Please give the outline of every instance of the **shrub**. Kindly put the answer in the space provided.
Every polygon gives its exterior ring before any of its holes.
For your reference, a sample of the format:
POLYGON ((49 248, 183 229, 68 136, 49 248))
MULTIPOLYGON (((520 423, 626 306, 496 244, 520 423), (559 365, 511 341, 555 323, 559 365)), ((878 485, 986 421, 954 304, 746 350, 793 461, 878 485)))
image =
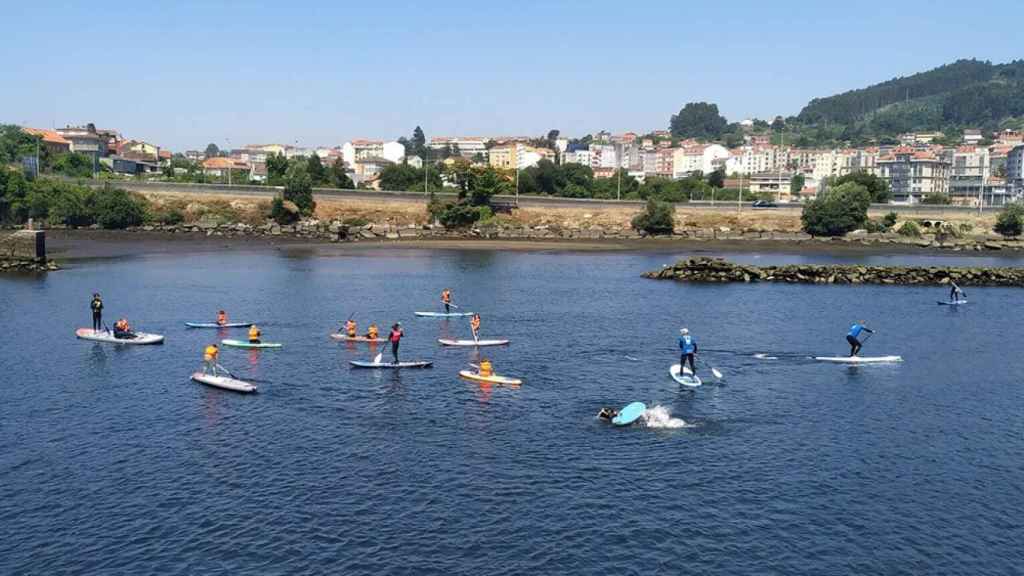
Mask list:
POLYGON ((270 210, 270 217, 279 224, 284 225, 292 224, 300 219, 301 212, 297 205, 292 202, 276 196, 271 203, 270 210))
POLYGON ((898 215, 894 212, 889 212, 883 219, 883 224, 886 229, 890 229, 896 225, 898 219, 898 215))
POLYGON ((342 223, 347 226, 351 226, 360 227, 365 226, 371 222, 367 219, 362 217, 355 217, 343 219, 342 223))
POLYGON ((147 220, 158 224, 171 225, 176 225, 184 222, 185 218, 184 211, 177 207, 173 206, 162 205, 162 206, 151 208, 147 215, 147 220))
POLYGON ((965 234, 973 231, 974 225, 969 222, 964 222, 959 225, 960 232, 965 234))
POLYGON ((869 219, 865 223, 864 229, 870 233, 878 233, 885 232, 887 228, 884 223, 874 220, 869 219))
POLYGON ((906 221, 897 231, 897 233, 903 236, 912 237, 921 237, 921 228, 916 222, 912 221, 906 221))
POLYGON ((131 194, 123 189, 114 189, 106 188, 95 192, 95 214, 96 222, 105 229, 121 229, 142 224, 145 218, 147 207, 147 202, 143 197, 131 194))
POLYGON ((643 212, 639 214, 632 219, 631 224, 634 229, 651 235, 664 234, 671 234, 674 230, 674 218, 675 208, 671 203, 663 202, 653 199, 649 199, 643 212))
POLYGON ((312 180, 305 163, 299 162, 291 164, 285 175, 283 199, 292 202, 297 207, 302 215, 312 215, 315 209, 316 204, 313 198, 312 189, 312 180))
POLYGON ((871 198, 866 188, 854 182, 848 182, 832 188, 822 195, 805 205, 801 217, 803 228, 806 232, 815 236, 841 236, 864 225, 867 220, 867 210, 871 202, 871 198))
POLYGON ((447 228, 460 228, 469 226, 478 221, 481 217, 481 211, 480 207, 460 202, 451 204, 439 214, 438 220, 447 228))
POLYGON ((96 222, 95 207, 95 195, 92 191, 82 188, 72 187, 54 198, 49 209, 49 220, 51 224, 61 224, 79 227, 92 225, 96 222))
POLYGON ((947 205, 951 204, 951 200, 949 196, 941 193, 932 193, 924 196, 921 201, 922 204, 931 205, 947 205))
POLYGON ((1005 237, 1015 237, 1021 235, 1024 230, 1024 205, 1017 203, 1012 203, 1005 206, 998 216, 993 230, 1005 237))

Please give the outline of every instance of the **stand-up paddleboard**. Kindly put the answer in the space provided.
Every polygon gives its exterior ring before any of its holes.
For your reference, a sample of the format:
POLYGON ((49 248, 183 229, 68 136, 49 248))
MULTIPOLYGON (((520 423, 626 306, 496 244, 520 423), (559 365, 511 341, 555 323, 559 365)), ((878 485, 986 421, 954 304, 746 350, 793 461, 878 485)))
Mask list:
POLYGON ((349 342, 385 343, 389 340, 385 338, 379 338, 373 339, 363 336, 351 337, 345 334, 333 333, 329 336, 336 341, 349 342))
POLYGON ((611 421, 615 426, 625 426, 631 424, 641 417, 646 410, 646 405, 641 402, 633 402, 621 409, 618 413, 611 421))
POLYGON ((225 376, 216 376, 197 372, 192 374, 191 379, 196 382, 215 387, 228 390, 244 393, 257 392, 257 387, 253 384, 225 376))
POLYGON ((351 365, 356 368, 389 369, 412 368, 426 368, 432 366, 432 362, 428 361, 398 362, 400 363, 386 362, 377 363, 362 361, 350 361, 351 365))
POLYGON ((893 363, 902 362, 902 357, 897 355, 886 356, 864 357, 858 356, 820 357, 813 357, 816 361, 837 363, 852 364, 887 363, 893 363))
POLYGON ((969 302, 965 299, 961 300, 949 301, 937 301, 937 305, 944 305, 955 306, 967 304, 969 302))
POLYGON ((459 372, 459 376, 465 379, 480 382, 490 383, 502 385, 522 385, 522 380, 520 379, 497 375, 483 376, 478 373, 467 370, 463 370, 459 372))
POLYGON ((215 322, 185 322, 185 326, 191 328, 207 328, 211 329, 222 328, 244 328, 252 325, 255 323, 249 322, 231 322, 223 324, 219 324, 215 322))
POLYGON ((105 330, 97 331, 87 328, 78 328, 75 333, 77 338, 82 339, 116 344, 133 345, 149 345, 162 343, 165 340, 163 335, 140 332, 134 332, 134 338, 115 338, 113 331, 107 331, 105 330))
POLYGON ((447 313, 437 312, 432 312, 418 311, 413 314, 419 317, 435 317, 439 318, 460 317, 464 317, 471 316, 475 313, 469 312, 451 312, 447 313))
POLYGON ((510 341, 506 339, 482 340, 470 340, 437 339, 439 343, 446 346, 461 346, 465 347, 484 346, 492 346, 507 345, 510 341))
POLYGON ((283 344, 279 343, 262 342, 260 343, 251 343, 247 341, 231 339, 220 340, 222 345, 231 347, 247 349, 283 348, 283 344))
POLYGON ((682 372, 681 365, 675 364, 670 367, 670 374, 673 379, 680 384, 689 387, 698 387, 702 385, 701 379, 696 375, 687 370, 682 372))

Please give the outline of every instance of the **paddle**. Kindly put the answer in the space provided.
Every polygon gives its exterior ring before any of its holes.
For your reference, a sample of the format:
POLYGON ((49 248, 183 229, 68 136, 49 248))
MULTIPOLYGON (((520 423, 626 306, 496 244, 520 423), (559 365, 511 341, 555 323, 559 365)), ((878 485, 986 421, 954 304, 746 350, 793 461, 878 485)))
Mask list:
POLYGON ((444 304, 446 304, 452 308, 458 309, 461 308, 453 303, 446 303, 442 301, 441 303, 444 304))
MULTIPOLYGON (((228 374, 231 379, 242 380, 227 369, 218 363, 217 362, 216 367, 228 374)), ((267 380, 251 378, 246 378, 245 381, 260 383, 269 383, 269 381, 267 380)))

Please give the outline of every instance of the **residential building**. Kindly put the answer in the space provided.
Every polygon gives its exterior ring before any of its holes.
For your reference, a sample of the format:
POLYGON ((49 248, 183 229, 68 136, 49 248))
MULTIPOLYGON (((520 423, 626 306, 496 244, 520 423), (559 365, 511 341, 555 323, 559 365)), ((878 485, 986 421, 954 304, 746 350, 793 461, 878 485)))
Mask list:
POLYGON ((393 164, 391 160, 380 157, 371 156, 361 158, 355 161, 353 165, 354 169, 354 179, 356 183, 369 181, 377 179, 384 168, 393 164))
POLYGON ((670 178, 674 177, 674 165, 675 149, 671 148, 658 148, 655 152, 655 165, 654 174, 660 177, 670 178))
POLYGON ((187 150, 184 154, 185 158, 193 162, 200 162, 205 159, 205 155, 203 152, 196 150, 187 150))
POLYGON ((257 161, 265 161, 265 158, 270 155, 280 155, 285 156, 289 146, 281 144, 251 144, 245 146, 243 149, 246 153, 254 156, 262 152, 262 159, 257 161))
POLYGON ((570 164, 572 163, 590 166, 591 160, 590 151, 588 147, 574 150, 567 151, 562 154, 562 164, 570 164))
POLYGON ((901 144, 905 146, 923 145, 930 144, 936 139, 945 138, 945 133, 936 131, 934 132, 923 132, 902 134, 899 138, 901 144))
POLYGON ((683 146, 673 149, 673 178, 682 178, 695 173, 709 174, 720 167, 725 167, 730 155, 729 150, 718 144, 697 144, 683 146))
POLYGON ((405 162, 410 166, 417 169, 421 169, 423 166, 423 160, 418 156, 409 156, 411 157, 406 157, 405 162))
POLYGON ((135 140, 121 141, 117 145, 117 152, 123 157, 139 159, 147 159, 153 161, 158 160, 160 149, 158 146, 143 141, 135 140))
POLYGON ((439 151, 448 149, 457 150, 459 155, 469 158, 471 158, 479 154, 486 156, 488 139, 483 137, 431 137, 428 147, 432 150, 439 151))
POLYGON ((1017 145, 1007 153, 1005 163, 1005 177, 1007 186, 1017 195, 1024 193, 1024 145, 1017 145))
POLYGON ((158 172, 160 167, 155 158, 145 157, 141 155, 136 155, 132 157, 127 157, 116 155, 100 159, 100 163, 110 168, 112 172, 120 174, 135 175, 158 172))
POLYGON ((791 201, 790 184, 794 173, 781 171, 765 172, 751 175, 747 182, 748 188, 751 193, 769 195, 777 201, 783 202, 787 202, 791 201))
POLYGON ((56 130, 62 137, 70 142, 71 151, 77 153, 86 154, 98 159, 108 155, 108 136, 98 134, 94 126, 90 124, 84 127, 78 127, 68 126, 56 130))
POLYGON ((71 151, 71 142, 65 138, 55 130, 28 128, 23 127, 22 131, 30 135, 40 137, 40 146, 52 155, 67 153, 71 151))
POLYGON ((535 165, 541 160, 546 159, 553 162, 555 158, 555 153, 552 149, 535 147, 518 142, 494 146, 489 150, 488 161, 489 165, 497 169, 523 169, 535 165))
POLYGON ((790 149, 776 146, 752 146, 748 145, 729 151, 730 156, 725 161, 726 170, 728 174, 746 175, 762 173, 772 171, 785 170, 789 164, 790 149))
POLYGON ((589 147, 589 151, 590 165, 595 171, 600 168, 608 168, 613 170, 620 166, 618 151, 615 146, 608 144, 592 144, 589 147))
POLYGON ((405 156, 405 149, 403 145, 396 141, 387 142, 378 140, 357 139, 344 143, 341 149, 342 158, 350 166, 354 166, 356 161, 371 158, 383 159, 393 163, 400 163, 405 156))
POLYGON ((953 202, 958 204, 977 205, 978 199, 982 197, 982 192, 992 175, 988 148, 976 146, 965 145, 949 150, 946 155, 951 164, 950 170, 948 194, 953 202))
POLYGON ((267 181, 268 175, 268 171, 265 162, 251 162, 249 176, 250 181, 262 183, 267 181))
POLYGON ((1024 144, 1024 132, 1007 129, 997 134, 997 140, 999 144, 1014 146, 1024 144))
POLYGON ((968 145, 975 145, 979 144, 983 137, 981 130, 977 129, 964 129, 962 137, 963 144, 968 145))
POLYGON ((202 163, 203 171, 204 175, 219 177, 227 177, 229 170, 249 170, 249 166, 243 162, 229 157, 214 157, 205 159, 202 163))
POLYGON ((894 202, 916 203, 928 194, 948 194, 949 186, 950 162, 930 150, 919 150, 906 146, 896 148, 879 158, 878 163, 878 174, 890 183, 891 197, 894 202))

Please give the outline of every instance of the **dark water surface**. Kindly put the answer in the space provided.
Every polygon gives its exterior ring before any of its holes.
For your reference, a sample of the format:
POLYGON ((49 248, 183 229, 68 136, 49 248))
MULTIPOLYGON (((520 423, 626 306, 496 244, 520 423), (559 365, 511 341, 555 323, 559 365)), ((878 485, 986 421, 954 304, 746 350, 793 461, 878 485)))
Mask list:
MULTIPOLYGON (((0 278, 0 574, 1012 574, 1024 559, 1024 364, 1020 289, 967 289, 971 304, 959 310, 936 306, 944 290, 914 287, 751 285, 696 286, 644 280, 638 274, 675 260, 673 255, 403 251, 375 251, 327 257, 316 251, 265 251, 89 261, 41 278, 0 278), (211 320, 221 306, 236 320, 259 319, 266 339, 286 344, 278 351, 223 351, 222 363, 242 376, 263 381, 259 395, 245 396, 193 384, 188 378, 217 331, 185 330, 182 322, 211 320), (511 338, 508 348, 486 350, 499 372, 524 378, 522 388, 484 388, 455 377, 477 355, 470 349, 440 349, 436 337, 468 337, 468 322, 413 318, 413 310, 435 310, 439 291, 452 286, 457 302, 484 314, 483 337, 511 338), (368 345, 340 346, 326 335, 353 312, 362 330, 370 320, 406 325, 403 359, 432 359, 433 370, 397 372, 350 371, 347 361, 373 357, 368 345), (108 321, 126 314, 138 329, 167 334, 164 346, 121 348, 75 340, 74 328, 89 325, 88 300, 95 289, 105 296, 108 321), (726 374, 721 384, 680 392, 668 375, 678 328, 685 323, 706 350, 697 361, 708 382, 712 365, 726 374), (902 354, 904 364, 856 368, 812 363, 806 355, 844 353, 847 324, 864 318, 876 329, 863 354, 902 354), (612 428, 594 420, 598 408, 636 400, 662 407, 687 426, 612 428), (755 359, 754 353, 776 354, 778 361, 755 359)), ((736 260, 763 263, 829 260, 824 256, 745 256, 736 260)), ((939 258, 873 256, 865 262, 950 264, 939 258)), ((1019 261, 953 259, 953 263, 1018 265, 1019 261)))

